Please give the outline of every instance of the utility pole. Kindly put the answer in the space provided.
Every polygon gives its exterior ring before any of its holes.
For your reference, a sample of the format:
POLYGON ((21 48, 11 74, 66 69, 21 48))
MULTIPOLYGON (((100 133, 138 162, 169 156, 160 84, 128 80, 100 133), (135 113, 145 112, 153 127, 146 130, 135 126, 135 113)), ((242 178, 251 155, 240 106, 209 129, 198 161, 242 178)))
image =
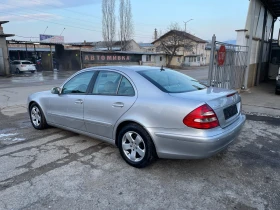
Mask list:
POLYGON ((183 21, 185 25, 185 33, 186 31, 186 24, 192 20, 194 19, 189 19, 191 20, 185 21, 187 22, 183 21))

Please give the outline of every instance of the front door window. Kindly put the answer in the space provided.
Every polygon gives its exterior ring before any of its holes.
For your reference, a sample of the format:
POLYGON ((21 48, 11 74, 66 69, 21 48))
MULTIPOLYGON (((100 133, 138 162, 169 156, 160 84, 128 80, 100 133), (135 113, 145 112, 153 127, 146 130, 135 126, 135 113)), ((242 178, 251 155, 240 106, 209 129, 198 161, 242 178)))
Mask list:
POLYGON ((94 71, 87 71, 89 72, 84 72, 77 75, 68 81, 64 86, 62 90, 62 94, 85 94, 87 90, 89 84, 94 73, 94 71))

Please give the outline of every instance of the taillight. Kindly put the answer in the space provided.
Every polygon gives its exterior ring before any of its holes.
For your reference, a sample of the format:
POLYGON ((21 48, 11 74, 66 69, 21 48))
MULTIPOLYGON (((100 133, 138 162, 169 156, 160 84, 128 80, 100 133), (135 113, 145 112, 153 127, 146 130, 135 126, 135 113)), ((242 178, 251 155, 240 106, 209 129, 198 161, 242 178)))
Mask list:
POLYGON ((25 67, 27 65, 21 65, 21 67, 25 67))
POLYGON ((187 115, 183 120, 183 122, 186 126, 199 129, 210 129, 219 126, 219 122, 217 117, 213 109, 206 104, 203 105, 197 108, 187 115))

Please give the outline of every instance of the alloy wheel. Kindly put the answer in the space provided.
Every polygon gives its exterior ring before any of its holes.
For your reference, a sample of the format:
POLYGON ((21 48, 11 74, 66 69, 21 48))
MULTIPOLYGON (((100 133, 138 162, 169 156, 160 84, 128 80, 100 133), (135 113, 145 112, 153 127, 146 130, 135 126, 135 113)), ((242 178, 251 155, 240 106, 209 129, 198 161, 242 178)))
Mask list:
POLYGON ((31 116, 32 122, 35 126, 39 127, 37 126, 40 126, 41 122, 41 114, 39 108, 36 106, 34 106, 31 110, 31 116))
POLYGON ((144 157, 146 153, 146 149, 144 141, 142 137, 137 133, 133 131, 128 131, 123 135, 122 142, 122 149, 125 155, 130 161, 137 162, 141 161, 144 157))

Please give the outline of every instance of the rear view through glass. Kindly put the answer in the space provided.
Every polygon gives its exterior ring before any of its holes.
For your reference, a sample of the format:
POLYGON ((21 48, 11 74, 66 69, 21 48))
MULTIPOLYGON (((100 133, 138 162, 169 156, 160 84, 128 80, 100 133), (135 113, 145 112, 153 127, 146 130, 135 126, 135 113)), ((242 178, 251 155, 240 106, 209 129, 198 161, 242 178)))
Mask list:
POLYGON ((150 70, 138 71, 138 73, 144 77, 164 92, 171 93, 178 93, 194 91, 204 89, 207 87, 196 80, 184 74, 171 70, 167 69, 163 70, 158 69, 160 70, 150 70))

